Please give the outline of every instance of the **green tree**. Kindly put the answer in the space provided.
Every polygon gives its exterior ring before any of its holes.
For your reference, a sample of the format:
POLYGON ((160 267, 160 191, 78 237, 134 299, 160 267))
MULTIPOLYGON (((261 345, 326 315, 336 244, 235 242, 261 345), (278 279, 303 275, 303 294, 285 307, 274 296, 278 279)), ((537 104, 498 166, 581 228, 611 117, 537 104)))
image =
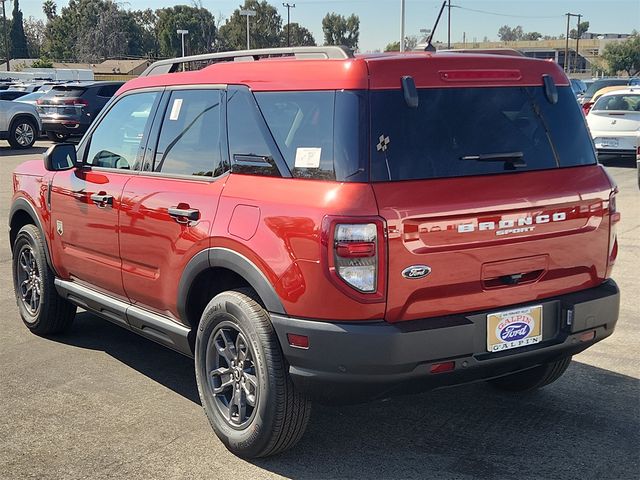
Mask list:
POLYGON ((185 53, 190 55, 211 52, 216 36, 215 18, 207 9, 196 6, 177 5, 177 6, 156 10, 157 19, 157 33, 160 55, 165 56, 176 57, 181 55, 181 38, 175 31, 181 29, 190 31, 185 37, 185 53))
MULTIPOLYGON (((405 50, 408 51, 414 50, 417 46, 418 42, 418 37, 413 35, 405 37, 405 50)), ((386 52, 400 52, 400 42, 398 41, 388 43, 384 50, 386 52)))
POLYGON ((623 41, 619 43, 608 43, 605 47, 601 57, 607 62, 609 68, 609 72, 614 75, 621 71, 625 72, 630 76, 640 73, 640 34, 634 31, 634 34, 623 41))
MULTIPOLYGON (((290 31, 290 39, 292 47, 301 46, 316 46, 316 42, 311 32, 307 29, 297 23, 292 23, 289 25, 290 31)), ((280 46, 287 46, 287 26, 285 25, 280 34, 280 46)))
POLYGON ((531 32, 528 32, 524 34, 523 35, 522 40, 535 41, 536 41, 542 38, 544 36, 540 33, 535 31, 531 32))
POLYGON ((13 19, 10 31, 11 54, 12 58, 28 58, 29 54, 27 45, 27 41, 24 30, 23 21, 23 14, 19 7, 19 0, 13 0, 14 5, 13 10, 13 19))
POLYGON ((571 29, 569 33, 569 38, 574 39, 576 39, 582 36, 582 35, 588 31, 590 25, 588 21, 584 21, 586 22, 580 22, 577 29, 571 29))
POLYGON ((53 17, 48 21, 46 35, 46 52, 52 59, 70 59, 86 62, 97 62, 109 57, 124 56, 142 56, 142 32, 131 13, 123 10, 113 0, 69 0, 68 5, 62 8, 60 14, 53 17))
POLYGON ((31 68, 53 68, 53 62, 49 59, 45 57, 41 57, 34 62, 32 63, 31 68))
POLYGON ((266 1, 250 0, 245 0, 244 5, 240 8, 236 9, 224 25, 220 27, 219 33, 220 41, 220 48, 227 50, 241 50, 246 48, 246 17, 240 14, 240 10, 252 10, 256 12, 256 16, 250 18, 250 44, 251 48, 265 48, 278 47, 281 43, 282 19, 275 8, 266 1))
POLYGON ((519 25, 512 28, 507 25, 503 25, 498 31, 498 35, 501 41, 517 41, 522 39, 524 35, 523 27, 519 25))
POLYGON ((400 42, 398 41, 388 43, 384 50, 386 52, 399 52, 400 50, 400 42))
POLYGON ((57 6, 54 0, 45 0, 43 3, 42 8, 43 12, 45 15, 48 21, 51 21, 57 14, 57 6))
POLYGON ((31 58, 36 58, 40 57, 44 49, 46 28, 44 21, 30 17, 23 22, 25 35, 27 42, 27 48, 31 58))
POLYGON ((151 9, 132 11, 131 14, 134 20, 140 29, 141 39, 141 49, 143 54, 155 57, 159 56, 159 45, 157 23, 158 25, 158 14, 151 9))
POLYGON ((353 49, 358 49, 359 33, 359 17, 353 14, 347 17, 334 13, 329 13, 322 19, 322 25, 325 41, 325 45, 343 45, 353 49))

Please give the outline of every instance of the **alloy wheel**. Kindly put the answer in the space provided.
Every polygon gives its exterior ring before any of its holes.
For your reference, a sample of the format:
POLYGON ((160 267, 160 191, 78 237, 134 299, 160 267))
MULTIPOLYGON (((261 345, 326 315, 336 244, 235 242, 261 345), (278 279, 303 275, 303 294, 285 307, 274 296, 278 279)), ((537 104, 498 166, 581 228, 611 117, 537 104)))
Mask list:
POLYGON ((20 298, 24 306, 31 316, 36 316, 40 308, 42 293, 42 279, 33 251, 30 246, 25 245, 21 250, 18 256, 17 275, 20 298))
POLYGON ((246 426, 252 419, 258 403, 259 385, 254 358, 254 354, 244 335, 234 323, 225 321, 218 326, 210 338, 206 356, 206 365, 208 376, 208 387, 217 408, 228 424, 234 428, 240 429, 246 426))
POLYGON ((30 146, 34 142, 35 134, 34 129, 32 125, 28 123, 22 123, 17 126, 15 130, 15 139, 18 143, 20 145, 24 147, 30 146))

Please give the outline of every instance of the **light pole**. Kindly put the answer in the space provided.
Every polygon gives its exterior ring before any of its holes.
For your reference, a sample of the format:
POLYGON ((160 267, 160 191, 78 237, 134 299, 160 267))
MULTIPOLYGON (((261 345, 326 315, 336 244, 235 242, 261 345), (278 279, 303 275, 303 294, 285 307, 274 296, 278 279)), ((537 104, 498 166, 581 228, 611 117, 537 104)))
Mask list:
POLYGON ((180 29, 179 29, 176 31, 178 35, 181 35, 182 51, 182 57, 186 56, 185 55, 185 45, 184 38, 189 32, 188 30, 180 29))
POLYGON ((240 10, 240 15, 246 16, 247 28, 246 26, 247 42, 247 50, 251 49, 250 48, 250 29, 249 18, 255 16, 256 16, 256 12, 252 10, 244 9, 245 10, 240 10))
POLYGON ((5 0, 1 0, 2 2, 3 27, 4 36, 4 40, 6 59, 6 67, 7 71, 10 71, 10 54, 7 33, 6 11, 5 8, 5 0))
POLYGON ((291 8, 295 8, 296 6, 295 4, 283 3, 282 5, 287 8, 287 46, 289 47, 291 46, 290 37, 290 10, 291 8))
POLYGON ((401 11, 400 40, 400 52, 404 52, 405 50, 405 0, 401 0, 401 11))

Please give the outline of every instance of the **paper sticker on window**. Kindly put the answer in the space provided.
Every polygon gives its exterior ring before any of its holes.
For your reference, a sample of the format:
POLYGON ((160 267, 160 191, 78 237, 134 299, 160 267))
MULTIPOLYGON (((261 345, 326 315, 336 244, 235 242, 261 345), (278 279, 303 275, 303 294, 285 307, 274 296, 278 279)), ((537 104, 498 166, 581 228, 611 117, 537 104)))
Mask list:
POLYGON ((318 168, 320 165, 321 154, 322 148, 310 147, 308 148, 297 148, 296 152, 295 165, 296 168, 318 168))
POLYGON ((183 99, 178 98, 174 100, 170 114, 169 120, 177 120, 179 117, 180 112, 183 100, 183 99))

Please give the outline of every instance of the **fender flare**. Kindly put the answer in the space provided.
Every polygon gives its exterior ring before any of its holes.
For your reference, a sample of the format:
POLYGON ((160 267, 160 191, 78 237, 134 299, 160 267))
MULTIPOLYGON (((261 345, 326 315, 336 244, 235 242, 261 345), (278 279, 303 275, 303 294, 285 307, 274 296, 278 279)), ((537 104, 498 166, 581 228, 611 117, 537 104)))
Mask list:
MULTIPOLYGON (((11 207, 9 215, 9 226, 12 224, 14 216, 19 212, 23 212, 27 214, 31 217, 35 224, 42 234, 45 246, 45 254, 47 262, 52 271, 57 275, 56 271, 52 262, 48 240, 46 233, 36 209, 28 200, 23 197, 19 197, 13 201, 11 207)), ((13 243, 10 246, 11 251, 13 251, 13 243)))
POLYGON ((198 275, 209 268, 214 268, 218 267, 227 269, 236 273, 246 280, 257 293, 264 303, 267 311, 284 315, 286 312, 274 288, 259 268, 243 255, 227 248, 215 247, 200 251, 187 263, 180 280, 178 288, 177 311, 184 322, 187 318, 187 301, 190 288, 193 282, 198 275))

